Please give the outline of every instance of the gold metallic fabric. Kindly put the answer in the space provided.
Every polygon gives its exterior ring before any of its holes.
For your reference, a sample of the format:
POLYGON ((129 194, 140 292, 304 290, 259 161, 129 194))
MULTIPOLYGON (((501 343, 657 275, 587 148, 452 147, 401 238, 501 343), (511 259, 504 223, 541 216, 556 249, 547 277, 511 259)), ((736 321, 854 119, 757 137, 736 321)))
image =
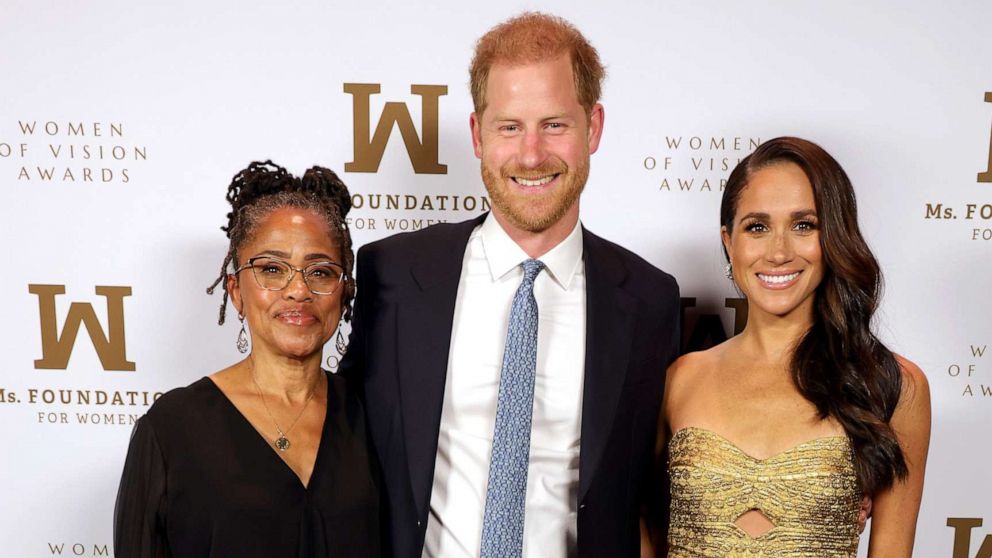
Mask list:
POLYGON ((757 459, 745 453, 725 438, 706 429, 691 427, 679 430, 669 441, 669 471, 671 482, 671 512, 668 544, 670 558, 757 558, 790 557, 799 558, 856 557, 859 538, 858 523, 861 501, 849 440, 844 436, 825 437, 806 442, 766 459, 757 459), (750 510, 760 510, 775 527, 753 538, 736 525, 734 521, 750 510))

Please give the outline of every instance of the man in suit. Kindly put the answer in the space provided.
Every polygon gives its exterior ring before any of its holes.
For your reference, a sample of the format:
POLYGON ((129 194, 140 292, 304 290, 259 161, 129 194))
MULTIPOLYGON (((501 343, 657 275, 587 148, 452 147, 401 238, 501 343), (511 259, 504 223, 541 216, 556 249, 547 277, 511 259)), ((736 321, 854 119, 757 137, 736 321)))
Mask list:
POLYGON ((638 556, 639 522, 651 466, 665 370, 679 350, 679 294, 675 280, 630 252, 587 231, 579 223, 579 199, 588 175, 590 155, 598 149, 605 115, 599 100, 604 71, 595 50, 569 22, 548 15, 527 13, 494 27, 478 43, 470 72, 475 109, 470 120, 474 148, 494 210, 464 223, 436 225, 416 232, 397 235, 362 247, 357 256, 358 293, 351 342, 341 373, 362 377, 371 439, 382 470, 384 548, 390 556, 590 557, 638 556))

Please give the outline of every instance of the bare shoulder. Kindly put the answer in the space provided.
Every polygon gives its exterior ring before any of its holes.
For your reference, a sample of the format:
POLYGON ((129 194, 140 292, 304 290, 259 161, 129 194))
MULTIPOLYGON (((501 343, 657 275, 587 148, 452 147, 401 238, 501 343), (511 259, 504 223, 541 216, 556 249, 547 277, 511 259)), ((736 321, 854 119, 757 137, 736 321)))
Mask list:
POLYGON ((698 393, 700 386, 704 384, 707 377, 717 369, 717 364, 723 349, 722 345, 705 350, 685 354, 672 363, 668 369, 666 376, 665 396, 664 396, 666 412, 679 408, 691 394, 698 393))
POLYGON ((925 374, 916 364, 896 354, 895 356, 902 373, 902 385, 900 398, 889 423, 898 437, 910 467, 922 469, 925 465, 929 444, 931 425, 931 409, 930 390, 925 374))
POLYGON ((929 384, 925 374, 920 367, 913 362, 900 355, 894 354, 896 360, 900 367, 901 372, 902 386, 899 405, 901 407, 912 407, 925 406, 929 411, 930 403, 930 393, 929 384))
POLYGON ((712 353, 717 348, 712 348, 707 350, 688 353, 681 356, 669 366, 666 379, 668 388, 677 389, 686 383, 690 383, 694 380, 709 367, 715 359, 712 353))
POLYGON ((672 364, 669 369, 669 374, 674 376, 682 382, 691 382, 698 381, 719 371, 724 360, 732 349, 733 340, 729 340, 705 350, 688 353, 683 355, 672 364))
POLYGON ((873 514, 868 555, 911 556, 917 519, 924 486, 925 472, 930 440, 930 394, 927 379, 920 367, 899 355, 894 355, 900 369, 902 384, 900 397, 889 423, 897 437, 906 466, 906 475, 900 480, 873 495, 873 514))

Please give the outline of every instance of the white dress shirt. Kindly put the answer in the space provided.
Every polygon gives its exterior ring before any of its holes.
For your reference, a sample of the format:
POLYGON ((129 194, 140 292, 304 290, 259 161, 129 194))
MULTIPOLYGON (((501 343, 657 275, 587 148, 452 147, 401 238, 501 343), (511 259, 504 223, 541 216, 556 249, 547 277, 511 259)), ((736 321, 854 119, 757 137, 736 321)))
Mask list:
MULTIPOLYGON (((520 263, 529 258, 491 215, 471 234, 465 253, 454 313, 443 406, 424 553, 429 558, 474 557, 479 555, 503 352, 513 296, 523 280, 520 263)), ((582 399, 585 353, 586 289, 581 225, 577 224, 567 238, 539 259, 547 266, 535 279, 534 292, 539 311, 536 375, 524 530, 523 557, 552 557, 576 556, 576 519, 582 399)))

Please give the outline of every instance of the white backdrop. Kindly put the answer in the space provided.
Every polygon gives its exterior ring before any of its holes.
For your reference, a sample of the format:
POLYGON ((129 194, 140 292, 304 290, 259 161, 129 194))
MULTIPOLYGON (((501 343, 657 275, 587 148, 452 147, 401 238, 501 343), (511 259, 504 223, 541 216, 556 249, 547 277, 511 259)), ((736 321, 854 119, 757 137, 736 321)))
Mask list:
POLYGON ((678 278, 684 295, 698 299, 687 315, 688 337, 703 315, 718 315, 729 332, 733 318, 723 299, 737 295, 723 276, 718 231, 719 183, 755 143, 781 135, 799 135, 820 143, 847 168, 859 196, 862 226, 886 273, 887 287, 877 327, 891 347, 918 363, 930 378, 933 395, 933 437, 917 542, 917 556, 973 558, 992 531, 989 426, 992 410, 991 300, 986 291, 992 265, 992 176, 980 181, 992 158, 992 4, 986 1, 824 2, 632 2, 618 8, 592 1, 473 3, 185 2, 145 5, 122 1, 5 0, 0 21, 0 165, 6 266, 0 277, 10 305, 0 329, 5 356, 0 367, 0 555, 14 557, 112 555, 112 509, 131 426, 157 392, 189 383, 238 359, 235 323, 216 327, 217 298, 204 295, 224 256, 224 193, 232 175, 252 160, 271 158, 297 174, 316 163, 338 170, 357 198, 351 224, 357 245, 433 221, 475 217, 487 202, 469 142, 467 68, 475 40, 490 26, 524 9, 547 10, 569 18, 592 40, 608 67, 605 134, 581 205, 585 226, 630 248, 678 278), (353 141, 356 118, 376 125, 387 101, 405 103, 420 139, 432 128, 438 132, 438 150, 421 156, 447 166, 445 174, 416 174, 399 132, 394 128, 377 173, 343 171, 361 149, 353 141), (410 93, 413 84, 446 86, 435 121, 422 122, 421 97, 410 93), (381 84, 368 113, 356 114, 346 83, 381 84), (134 371, 106 370, 96 350, 110 330, 103 355, 134 362, 134 371), (986 524, 961 531, 957 548, 949 518, 983 519, 986 524), (54 325, 45 321, 45 302, 54 300, 54 325), (388 194, 400 195, 400 209, 385 209, 388 194), (73 345, 69 325, 85 318, 73 345), (98 286, 129 287, 104 297, 98 286), (35 364, 45 357, 56 364, 52 370, 35 364), (56 357, 73 348, 67 364, 56 357))

